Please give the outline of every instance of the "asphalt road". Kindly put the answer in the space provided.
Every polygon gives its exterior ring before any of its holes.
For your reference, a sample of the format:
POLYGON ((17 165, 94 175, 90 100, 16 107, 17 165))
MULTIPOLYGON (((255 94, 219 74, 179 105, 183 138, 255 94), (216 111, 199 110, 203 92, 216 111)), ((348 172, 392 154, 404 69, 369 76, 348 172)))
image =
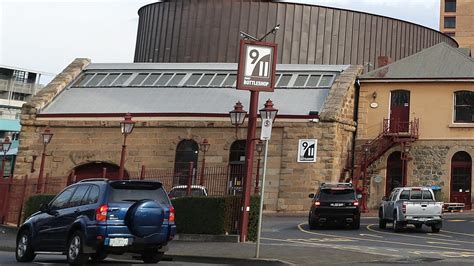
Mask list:
POLYGON ((391 228, 391 224, 387 224, 387 229, 378 229, 378 218, 362 218, 360 230, 354 230, 334 227, 315 230, 310 230, 307 224, 307 219, 300 217, 270 217, 266 218, 262 242, 267 244, 282 245, 293 245, 321 247, 331 247, 336 249, 352 251, 369 254, 385 256, 387 259, 379 262, 382 264, 390 262, 409 263, 431 263, 435 262, 472 265, 474 260, 474 214, 445 214, 444 218, 443 227, 440 233, 431 233, 431 228, 423 226, 420 231, 410 226, 399 233, 394 233, 391 228))

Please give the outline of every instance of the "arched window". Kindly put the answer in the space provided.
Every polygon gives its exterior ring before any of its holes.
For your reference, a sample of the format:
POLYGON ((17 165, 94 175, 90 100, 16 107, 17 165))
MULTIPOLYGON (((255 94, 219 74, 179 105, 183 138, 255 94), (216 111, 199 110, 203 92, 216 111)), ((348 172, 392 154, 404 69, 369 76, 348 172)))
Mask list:
POLYGON ((472 158, 467 152, 461 151, 454 154, 451 161, 451 186, 450 201, 453 202, 465 203, 466 209, 470 209, 471 205, 471 187, 472 175, 471 177, 472 169, 472 158))
POLYGON ((474 123, 474 91, 458 91, 454 93, 454 122, 459 123, 474 123))
POLYGON ((239 195, 242 191, 242 182, 245 170, 245 160, 246 140, 237 140, 233 142, 230 148, 229 161, 230 174, 229 175, 229 193, 235 195, 239 195))
POLYGON ((198 159, 199 146, 197 142, 191 139, 187 140, 182 140, 177 146, 175 158, 175 163, 174 168, 175 178, 173 181, 173 185, 180 184, 187 184, 189 178, 193 178, 192 182, 194 182, 198 159), (188 171, 190 170, 191 161, 193 163, 192 172, 188 171))

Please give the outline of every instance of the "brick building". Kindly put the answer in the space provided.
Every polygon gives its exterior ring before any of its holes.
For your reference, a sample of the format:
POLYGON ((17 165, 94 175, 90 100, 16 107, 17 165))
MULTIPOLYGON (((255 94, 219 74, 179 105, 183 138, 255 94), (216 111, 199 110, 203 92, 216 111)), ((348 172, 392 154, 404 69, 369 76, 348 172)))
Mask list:
MULTIPOLYGON (((230 166, 243 158, 233 159, 233 147, 240 143, 245 145, 246 124, 236 130, 229 121, 229 112, 237 101, 241 101, 246 109, 248 105, 249 92, 235 90, 236 64, 229 63, 211 64, 204 63, 166 64, 92 64, 86 59, 76 59, 35 97, 22 107, 22 129, 15 179, 20 180, 27 176, 34 181, 38 172, 31 173, 34 156, 40 155, 42 148, 38 135, 48 125, 55 134, 48 148, 48 156, 45 165, 45 172, 65 186, 73 170, 77 179, 89 177, 91 173, 99 175, 103 167, 108 167, 108 177, 114 178, 119 165, 122 136, 118 125, 126 112, 130 112, 136 124, 133 132, 127 139, 127 158, 124 168, 130 177, 144 165, 149 169, 176 169, 179 163, 195 160, 198 169, 202 154, 196 149, 192 150, 197 157, 182 161, 178 155, 182 143, 198 145, 205 137, 212 146, 206 154, 206 166, 230 166)), ((354 108, 356 77, 362 72, 362 67, 342 65, 277 65, 277 87, 273 93, 261 93, 259 107, 270 97, 279 111, 273 130, 269 150, 265 210, 282 212, 306 211, 308 203, 307 195, 321 182, 336 181, 344 174, 355 131, 354 108), (299 139, 317 139, 317 153, 316 162, 297 162, 299 139)), ((16 217, 18 208, 12 204, 9 217, 16 217)))

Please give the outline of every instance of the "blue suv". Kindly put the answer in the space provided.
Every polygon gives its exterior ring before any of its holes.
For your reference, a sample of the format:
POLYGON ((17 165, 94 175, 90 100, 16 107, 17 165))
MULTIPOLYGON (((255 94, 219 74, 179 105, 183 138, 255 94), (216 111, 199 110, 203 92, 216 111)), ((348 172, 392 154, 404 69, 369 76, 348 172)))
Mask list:
POLYGON ((41 205, 40 211, 29 217, 21 226, 17 234, 16 259, 20 262, 30 262, 35 258, 36 252, 60 252, 66 255, 69 263, 80 265, 86 263, 90 257, 94 261, 104 260, 108 254, 122 254, 126 252, 139 254, 145 263, 155 263, 161 260, 166 248, 168 241, 172 240, 176 231, 174 208, 160 182, 138 181, 123 180, 115 181, 104 179, 88 179, 67 187, 48 204, 41 205))

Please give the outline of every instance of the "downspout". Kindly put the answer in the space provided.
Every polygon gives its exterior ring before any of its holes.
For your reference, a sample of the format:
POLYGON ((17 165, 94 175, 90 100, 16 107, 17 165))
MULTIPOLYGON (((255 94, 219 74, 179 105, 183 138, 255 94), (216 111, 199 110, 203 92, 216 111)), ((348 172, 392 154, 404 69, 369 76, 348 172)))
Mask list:
POLYGON ((351 169, 351 175, 350 177, 352 181, 353 174, 355 167, 355 157, 356 139, 358 128, 358 112, 359 102, 360 86, 360 82, 358 78, 357 77, 354 86, 355 84, 355 89, 354 96, 355 98, 353 114, 353 118, 356 123, 355 131, 353 132, 352 143, 352 148, 351 169))

